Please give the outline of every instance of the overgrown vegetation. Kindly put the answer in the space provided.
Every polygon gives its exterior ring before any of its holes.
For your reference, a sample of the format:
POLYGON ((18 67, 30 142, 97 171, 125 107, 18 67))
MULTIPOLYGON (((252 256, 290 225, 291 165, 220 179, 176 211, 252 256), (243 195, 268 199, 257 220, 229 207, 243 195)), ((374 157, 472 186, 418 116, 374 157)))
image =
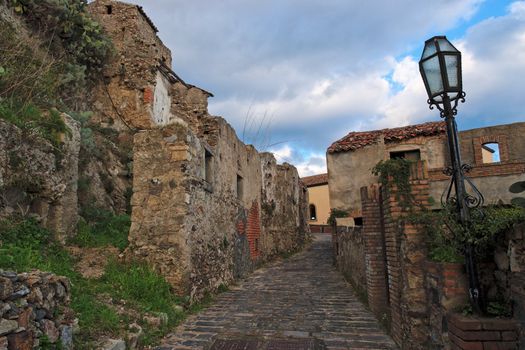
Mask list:
POLYGON ((131 223, 130 216, 126 214, 115 215, 111 211, 101 208, 90 206, 82 209, 80 214, 81 218, 78 225, 78 232, 71 243, 75 244, 81 247, 98 247, 111 245, 123 251, 128 246, 128 236, 129 228, 131 223))
POLYGON ((372 170, 373 174, 379 177, 379 182, 386 188, 391 190, 394 185, 396 189, 396 198, 401 206, 406 209, 411 209, 414 203, 414 199, 411 193, 410 180, 410 165, 414 162, 401 158, 392 158, 394 159, 382 160, 376 164, 372 170))
POLYGON ((329 218, 328 216, 327 222, 328 224, 333 226, 336 225, 336 218, 341 218, 348 217, 349 213, 346 211, 338 209, 332 208, 331 207, 329 218))
POLYGON ((69 133, 58 111, 75 111, 86 107, 86 96, 88 88, 94 81, 112 52, 112 43, 104 34, 100 25, 90 18, 86 10, 87 2, 83 0, 8 0, 7 4, 27 22, 30 31, 22 30, 6 20, 1 20, 0 33, 0 106, 0 118, 14 124, 29 134, 37 134, 51 141, 54 146, 59 146, 61 135, 69 133))
POLYGON ((87 0, 10 0, 11 5, 16 12, 24 17, 29 25, 48 39, 49 45, 63 48, 71 60, 71 66, 68 73, 71 81, 75 78, 74 71, 78 75, 85 74, 91 78, 102 70, 104 63, 112 52, 112 44, 104 33, 100 24, 93 20, 86 11, 87 0))
MULTIPOLYGON (((163 278, 146 265, 138 262, 129 262, 111 261, 106 267, 104 276, 98 279, 85 279, 75 269, 75 261, 64 248, 55 242, 51 232, 39 226, 35 220, 21 217, 0 220, 0 268, 22 272, 34 269, 52 272, 70 278, 72 287, 72 301, 71 306, 79 319, 81 333, 75 336, 76 349, 93 349, 93 340, 98 340, 101 335, 123 336, 126 325, 137 321, 146 332, 142 341, 144 345, 153 343, 166 333, 169 327, 176 325, 184 316, 185 312, 178 304, 184 305, 189 313, 202 307, 201 303, 190 308, 186 299, 181 299, 172 293, 168 284, 163 278), (168 315, 168 322, 162 327, 154 328, 143 321, 143 315, 148 314, 156 315, 159 311, 168 315), (118 306, 125 304, 127 313, 120 312, 118 306)), ((211 302, 211 296, 205 302, 211 302)))
POLYGON ((425 211, 412 214, 408 218, 409 222, 422 225, 427 237, 427 244, 429 251, 429 258, 435 261, 446 262, 464 262, 462 250, 466 243, 472 243, 475 249, 476 255, 481 259, 486 258, 493 251, 498 238, 501 233, 508 229, 516 223, 525 221, 525 209, 518 207, 490 206, 482 209, 484 211, 476 210, 471 211, 471 223, 466 228, 459 223, 456 212, 453 208, 448 208, 438 211, 425 211))

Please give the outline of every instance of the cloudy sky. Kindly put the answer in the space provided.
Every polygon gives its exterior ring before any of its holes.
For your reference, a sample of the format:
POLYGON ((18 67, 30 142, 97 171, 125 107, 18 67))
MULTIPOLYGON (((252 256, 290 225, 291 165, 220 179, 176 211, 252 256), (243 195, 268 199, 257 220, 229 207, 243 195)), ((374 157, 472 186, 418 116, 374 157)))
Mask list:
POLYGON ((209 104, 210 113, 226 118, 245 142, 254 144, 259 150, 272 150, 280 162, 287 161, 297 166, 302 176, 325 172, 325 149, 334 141, 353 131, 400 126, 439 119, 439 112, 428 110, 426 96, 417 65, 424 41, 433 35, 445 35, 462 51, 464 84, 468 101, 459 107, 458 122, 460 130, 525 120, 522 102, 525 90, 525 1, 483 0, 259 0, 136 0, 132 2, 142 5, 160 30, 159 36, 173 52, 173 69, 186 81, 215 93, 209 104))

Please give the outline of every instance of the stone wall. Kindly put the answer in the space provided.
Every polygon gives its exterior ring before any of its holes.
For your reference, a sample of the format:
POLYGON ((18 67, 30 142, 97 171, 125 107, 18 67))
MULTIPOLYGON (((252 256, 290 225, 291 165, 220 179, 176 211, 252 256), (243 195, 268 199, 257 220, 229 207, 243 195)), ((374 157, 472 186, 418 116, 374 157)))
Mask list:
POLYGON ((66 278, 43 272, 35 271, 17 274, 0 270, 0 350, 29 350, 40 347, 43 337, 53 344, 60 344, 64 350, 73 349, 73 327, 76 322, 72 313, 68 306, 70 301, 70 284, 66 278))
POLYGON ((77 197, 78 165, 80 142, 79 124, 66 114, 61 115, 70 131, 69 135, 63 135, 63 142, 58 149, 47 140, 33 133, 24 131, 13 125, 0 119, 0 218, 14 214, 35 216, 40 223, 57 234, 57 238, 62 241, 76 232, 76 225, 78 220, 77 197))
POLYGON ((306 190, 300 183, 296 169, 288 164, 277 165, 273 155, 266 153, 259 154, 252 146, 247 146, 238 140, 233 129, 222 118, 216 118, 214 135, 208 134, 213 146, 196 136, 191 129, 183 124, 172 124, 163 128, 140 132, 135 135, 134 162, 134 193, 132 199, 132 224, 130 232, 130 254, 148 261, 157 267, 179 293, 191 295, 193 299, 199 299, 207 291, 214 291, 222 284, 227 284, 251 271, 254 266, 279 254, 296 250, 301 246, 306 237, 306 190))
POLYGON ((449 344, 447 317, 449 313, 456 311, 468 303, 468 283, 464 264, 454 263, 442 263, 427 261, 425 266, 426 278, 426 289, 428 304, 428 319, 429 337, 428 341, 430 345, 435 348, 439 348, 449 344))
POLYGON ((346 279, 350 281, 354 287, 359 288, 363 291, 366 291, 366 275, 365 252, 365 245, 363 237, 362 228, 358 226, 352 227, 338 226, 336 230, 332 235, 336 250, 335 248, 336 265, 339 271, 344 275, 346 279))
POLYGON ((278 165, 271 154, 258 152, 253 146, 242 144, 233 129, 223 118, 209 115, 206 101, 213 94, 185 82, 171 68, 171 53, 157 36, 155 26, 140 7, 111 0, 96 0, 89 4, 90 11, 106 30, 115 44, 116 54, 104 72, 105 82, 97 87, 94 95, 95 105, 95 122, 116 129, 120 136, 133 135, 133 174, 132 223, 130 231, 128 255, 148 261, 165 276, 177 292, 190 295, 192 300, 199 299, 207 291, 213 291, 252 270, 254 266, 279 254, 296 250, 305 241, 307 193, 300 183, 296 168, 287 164, 278 165))

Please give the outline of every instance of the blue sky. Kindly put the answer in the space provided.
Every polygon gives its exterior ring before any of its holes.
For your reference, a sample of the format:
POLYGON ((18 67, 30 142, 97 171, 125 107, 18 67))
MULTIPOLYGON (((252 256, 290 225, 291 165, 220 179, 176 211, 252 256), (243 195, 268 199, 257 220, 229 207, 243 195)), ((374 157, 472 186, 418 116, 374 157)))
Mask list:
POLYGON ((433 35, 447 35, 463 53, 464 88, 467 94, 467 102, 459 107, 458 122, 460 130, 525 120, 522 104, 525 72, 525 1, 481 0, 367 0, 205 0, 136 0, 156 23, 161 38, 172 51, 174 70, 187 81, 214 93, 209 102, 210 114, 222 116, 232 124, 240 138, 262 150, 272 150, 279 160, 296 164, 302 176, 325 172, 325 151, 330 144, 351 131, 394 127, 440 119, 438 113, 427 108, 424 88, 417 65, 424 41, 433 35))

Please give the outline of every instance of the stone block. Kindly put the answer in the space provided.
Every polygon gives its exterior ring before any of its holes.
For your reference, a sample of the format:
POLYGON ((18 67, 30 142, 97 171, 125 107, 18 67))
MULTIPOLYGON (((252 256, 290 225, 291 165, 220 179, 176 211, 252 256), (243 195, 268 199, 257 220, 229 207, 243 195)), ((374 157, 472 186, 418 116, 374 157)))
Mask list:
POLYGON ((6 335, 10 333, 16 331, 14 330, 18 329, 18 322, 15 320, 0 319, 0 336, 6 335))
POLYGON ((7 336, 8 342, 8 350, 32 350, 34 343, 33 337, 31 336, 30 332, 26 331, 22 331, 17 333, 11 334, 7 336))
POLYGON ((8 298, 13 292, 13 286, 12 281, 8 278, 0 276, 0 300, 4 300, 8 298))

